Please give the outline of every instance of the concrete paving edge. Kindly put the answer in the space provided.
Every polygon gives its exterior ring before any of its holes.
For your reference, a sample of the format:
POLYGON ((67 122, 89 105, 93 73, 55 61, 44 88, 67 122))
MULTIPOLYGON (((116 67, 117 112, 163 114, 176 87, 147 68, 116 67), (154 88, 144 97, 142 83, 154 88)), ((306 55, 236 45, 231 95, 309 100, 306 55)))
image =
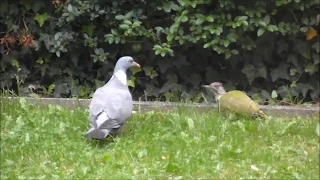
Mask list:
MULTIPOLYGON (((162 102, 154 101, 156 102, 147 101, 149 102, 141 101, 134 101, 134 110, 138 112, 144 112, 153 110, 156 111, 169 111, 176 108, 181 107, 187 107, 194 110, 201 111, 206 111, 218 106, 216 104, 194 103, 184 103, 166 102, 162 102)), ((285 116, 290 117, 298 115, 299 116, 315 116, 319 118, 320 110, 320 106, 312 107, 290 106, 260 106, 267 114, 274 116, 285 116)), ((22 97, 28 102, 35 105, 40 104, 55 104, 67 108, 75 108, 77 107, 88 108, 91 99, 85 99, 63 98, 38 98, 22 97)), ((10 100, 19 99, 19 97, 0 97, 0 99, 6 99, 10 100)))

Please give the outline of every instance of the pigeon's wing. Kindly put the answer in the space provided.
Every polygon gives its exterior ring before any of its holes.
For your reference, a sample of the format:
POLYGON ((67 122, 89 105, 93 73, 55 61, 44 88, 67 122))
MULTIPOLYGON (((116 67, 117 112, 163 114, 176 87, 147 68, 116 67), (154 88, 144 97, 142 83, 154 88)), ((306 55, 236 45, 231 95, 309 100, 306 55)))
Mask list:
POLYGON ((120 110, 121 108, 121 101, 123 101, 121 95, 121 91, 116 91, 113 89, 108 87, 102 88, 104 87, 97 89, 93 96, 89 109, 90 109, 90 114, 94 116, 96 116, 102 112, 104 111, 107 112, 107 116, 112 119, 118 119, 120 115, 119 109, 120 110))
POLYGON ((101 124, 101 126, 111 128, 118 128, 119 125, 123 124, 126 120, 131 115, 132 109, 132 102, 131 95, 129 91, 128 92, 124 90, 105 86, 96 90, 94 94, 89 108, 90 112, 90 117, 91 121, 95 121, 97 124, 101 124))

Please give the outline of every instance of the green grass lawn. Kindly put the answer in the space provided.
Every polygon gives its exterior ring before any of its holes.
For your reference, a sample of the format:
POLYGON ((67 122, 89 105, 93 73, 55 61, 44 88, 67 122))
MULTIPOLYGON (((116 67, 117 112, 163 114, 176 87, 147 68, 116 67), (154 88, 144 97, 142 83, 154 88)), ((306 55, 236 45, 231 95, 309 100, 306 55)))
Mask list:
POLYGON ((142 114, 135 114, 128 122, 119 136, 102 141, 88 140, 82 135, 88 130, 88 111, 80 108, 72 110, 64 109, 57 106, 37 107, 29 105, 23 100, 13 103, 2 99, 1 106, 1 179, 19 179, 23 178, 38 179, 50 179, 54 178, 71 179, 163 179, 226 179, 293 179, 319 179, 319 137, 315 131, 318 120, 314 119, 299 118, 287 120, 274 118, 265 121, 241 119, 237 121, 236 116, 220 117, 215 113, 202 113, 196 112, 192 109, 179 109, 166 113, 160 113, 150 112, 142 114))

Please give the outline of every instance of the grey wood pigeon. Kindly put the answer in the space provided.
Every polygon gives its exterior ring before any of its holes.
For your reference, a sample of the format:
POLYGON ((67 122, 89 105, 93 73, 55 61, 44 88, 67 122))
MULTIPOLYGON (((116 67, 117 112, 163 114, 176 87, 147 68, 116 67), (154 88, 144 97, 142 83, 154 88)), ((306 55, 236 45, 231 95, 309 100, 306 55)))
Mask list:
POLYGON ((133 107, 133 103, 132 96, 127 85, 127 76, 126 72, 128 68, 135 66, 140 67, 138 63, 134 62, 133 58, 129 56, 125 56, 120 58, 117 62, 114 70, 113 75, 107 83, 103 86, 97 89, 93 95, 89 108, 89 112, 90 128, 85 135, 86 137, 96 139, 102 139, 106 138, 108 134, 116 133, 119 128, 129 119, 132 113, 133 107))

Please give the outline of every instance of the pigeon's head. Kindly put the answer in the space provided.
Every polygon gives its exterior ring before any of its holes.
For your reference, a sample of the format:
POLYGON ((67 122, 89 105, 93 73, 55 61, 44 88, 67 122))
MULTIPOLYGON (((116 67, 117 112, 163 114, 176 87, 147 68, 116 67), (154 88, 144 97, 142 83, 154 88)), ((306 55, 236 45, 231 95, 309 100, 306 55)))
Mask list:
POLYGON ((128 68, 136 66, 136 67, 140 67, 140 65, 134 61, 132 57, 128 56, 124 56, 120 58, 117 62, 115 67, 115 71, 120 70, 126 71, 128 68))
POLYGON ((201 86, 207 89, 212 92, 217 96, 225 94, 226 92, 224 88, 222 83, 218 82, 214 82, 209 85, 203 85, 201 86))

